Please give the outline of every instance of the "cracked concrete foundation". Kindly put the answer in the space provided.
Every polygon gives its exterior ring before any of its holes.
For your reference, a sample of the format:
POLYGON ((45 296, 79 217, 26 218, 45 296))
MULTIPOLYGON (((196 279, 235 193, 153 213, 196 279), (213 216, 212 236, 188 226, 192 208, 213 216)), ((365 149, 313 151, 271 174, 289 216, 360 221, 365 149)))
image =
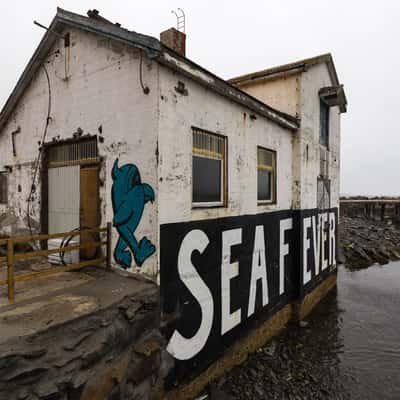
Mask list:
POLYGON ((145 399, 158 390, 160 378, 160 365, 165 341, 158 331, 159 322, 158 291, 154 284, 127 278, 118 274, 92 270, 90 279, 81 281, 66 288, 50 290, 42 296, 24 299, 14 304, 0 306, 0 399, 28 399, 32 400, 63 399, 115 399, 136 398, 145 399))

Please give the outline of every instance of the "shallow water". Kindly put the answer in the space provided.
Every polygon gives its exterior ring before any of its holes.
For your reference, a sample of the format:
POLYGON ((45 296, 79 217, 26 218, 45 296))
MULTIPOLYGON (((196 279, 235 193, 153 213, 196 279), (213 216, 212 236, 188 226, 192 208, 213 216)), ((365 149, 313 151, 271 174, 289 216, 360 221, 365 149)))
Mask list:
POLYGON ((222 390, 234 399, 293 399, 400 400, 400 261, 381 266, 373 266, 367 269, 358 271, 349 271, 339 266, 337 289, 333 290, 314 310, 302 327, 293 323, 272 343, 250 356, 244 364, 235 368, 222 379, 219 384, 222 390))
MULTIPOLYGON (((400 261, 383 266, 373 266, 364 270, 350 272, 343 268, 339 269, 337 297, 336 305, 325 318, 334 318, 339 315, 339 327, 337 341, 342 344, 342 351, 339 355, 339 367, 344 376, 348 377, 344 384, 353 399, 400 399, 400 261)), ((321 308, 330 306, 329 302, 334 303, 335 299, 330 296, 321 308)))

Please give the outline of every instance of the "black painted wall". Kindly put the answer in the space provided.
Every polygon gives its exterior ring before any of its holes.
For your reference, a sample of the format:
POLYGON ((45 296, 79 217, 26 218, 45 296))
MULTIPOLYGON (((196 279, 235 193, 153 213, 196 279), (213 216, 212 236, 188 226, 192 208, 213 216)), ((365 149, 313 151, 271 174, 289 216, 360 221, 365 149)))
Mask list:
MULTIPOLYGON (((298 211, 289 210, 253 215, 162 225, 160 235, 160 286, 161 296, 162 330, 166 339, 171 341, 172 336, 177 333, 189 340, 199 333, 203 320, 209 318, 212 323, 202 336, 204 343, 199 350, 185 358, 177 357, 174 368, 167 381, 167 385, 175 385, 206 368, 214 361, 219 358, 227 347, 247 332, 263 322, 287 304, 302 297, 336 269, 337 228, 337 209, 321 211, 315 209, 298 211), (240 310, 240 319, 238 324, 227 330, 222 330, 222 296, 227 296, 226 282, 228 282, 230 313, 240 310), (259 278, 254 286, 256 289, 254 313, 248 317, 252 274, 263 269, 265 260, 268 301, 263 305, 263 295, 267 294, 259 278), (314 255, 318 232, 323 241, 324 232, 318 230, 321 225, 325 227, 324 253, 327 260, 327 269, 316 268, 314 255), (237 244, 225 247, 225 259, 223 255, 223 238, 231 234, 236 237, 237 244), (188 264, 192 264, 193 272, 186 274, 179 273, 179 265, 185 269, 188 264), (225 292, 222 293, 223 273, 232 274, 233 278, 225 280, 225 292), (202 238, 204 250, 198 250, 196 240, 188 240, 192 238, 202 238), (203 287, 202 295, 193 292, 192 285, 203 287), (256 230, 259 240, 262 236, 261 252, 257 252, 260 248, 260 240, 255 248, 256 230), (213 315, 203 315, 202 304, 207 311, 212 310, 213 315), (281 224, 292 227, 281 232, 281 224), (303 266, 307 256, 306 275, 303 266), (333 239, 329 235, 329 229, 332 229, 333 239), (185 253, 184 249, 188 244, 190 249, 185 253), (330 253, 331 244, 336 248, 330 253), (238 270, 232 264, 238 262, 238 270), (183 254, 191 254, 186 259, 183 254), (325 213, 327 221, 322 220, 325 213), (303 249, 308 243, 309 249, 303 249), (211 297, 207 296, 207 287, 211 297)), ((322 263, 320 250, 319 261, 322 263)))

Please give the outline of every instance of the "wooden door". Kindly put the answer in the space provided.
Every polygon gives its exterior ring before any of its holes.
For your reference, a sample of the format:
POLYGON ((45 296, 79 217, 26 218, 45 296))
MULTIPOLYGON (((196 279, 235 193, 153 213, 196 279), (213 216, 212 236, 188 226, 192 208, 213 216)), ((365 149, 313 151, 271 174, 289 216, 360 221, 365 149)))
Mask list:
MULTIPOLYGON (((99 226, 99 176, 98 166, 93 167, 81 167, 80 174, 80 229, 95 228, 99 226)), ((98 248, 90 248, 86 249, 82 249, 80 253, 81 258, 86 259, 90 259, 95 258, 98 248)), ((86 233, 81 234, 81 244, 97 241, 97 235, 86 233)))

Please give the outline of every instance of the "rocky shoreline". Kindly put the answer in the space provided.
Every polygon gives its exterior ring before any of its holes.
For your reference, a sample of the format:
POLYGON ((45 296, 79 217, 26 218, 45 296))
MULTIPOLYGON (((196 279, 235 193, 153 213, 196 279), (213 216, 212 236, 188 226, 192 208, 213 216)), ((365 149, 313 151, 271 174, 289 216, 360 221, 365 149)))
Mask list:
POLYGON ((263 348, 252 354, 244 364, 236 367, 215 383, 211 389, 207 400, 283 399, 288 400, 319 399, 337 399, 346 400, 350 399, 344 384, 347 378, 341 375, 338 368, 340 361, 338 356, 341 350, 341 343, 337 340, 338 330, 338 321, 334 318, 327 318, 326 314, 334 313, 336 305, 335 298, 336 294, 333 290, 323 302, 322 307, 318 307, 307 320, 299 323, 291 323, 282 333, 263 348))
MULTIPOLYGON (((212 400, 278 399, 298 400, 309 399, 335 399, 350 400, 351 396, 346 388, 348 380, 355 380, 351 375, 342 375, 338 367, 342 344, 339 334, 340 314, 335 318, 331 318, 339 309, 336 298, 336 290, 333 290, 305 321, 290 324, 283 332, 265 347, 250 355, 245 363, 236 367, 210 386, 207 394, 203 399, 212 400)), ((366 268, 376 263, 383 264, 400 259, 400 226, 389 221, 379 221, 359 216, 340 216, 340 252, 339 262, 344 264, 340 267, 352 270, 366 268)))
POLYGON ((347 268, 352 270, 357 269, 366 268, 376 263, 383 264, 400 259, 400 226, 391 222, 390 220, 383 221, 379 221, 362 217, 354 217, 340 216, 340 229, 339 231, 341 252, 344 259, 342 260, 347 268))

